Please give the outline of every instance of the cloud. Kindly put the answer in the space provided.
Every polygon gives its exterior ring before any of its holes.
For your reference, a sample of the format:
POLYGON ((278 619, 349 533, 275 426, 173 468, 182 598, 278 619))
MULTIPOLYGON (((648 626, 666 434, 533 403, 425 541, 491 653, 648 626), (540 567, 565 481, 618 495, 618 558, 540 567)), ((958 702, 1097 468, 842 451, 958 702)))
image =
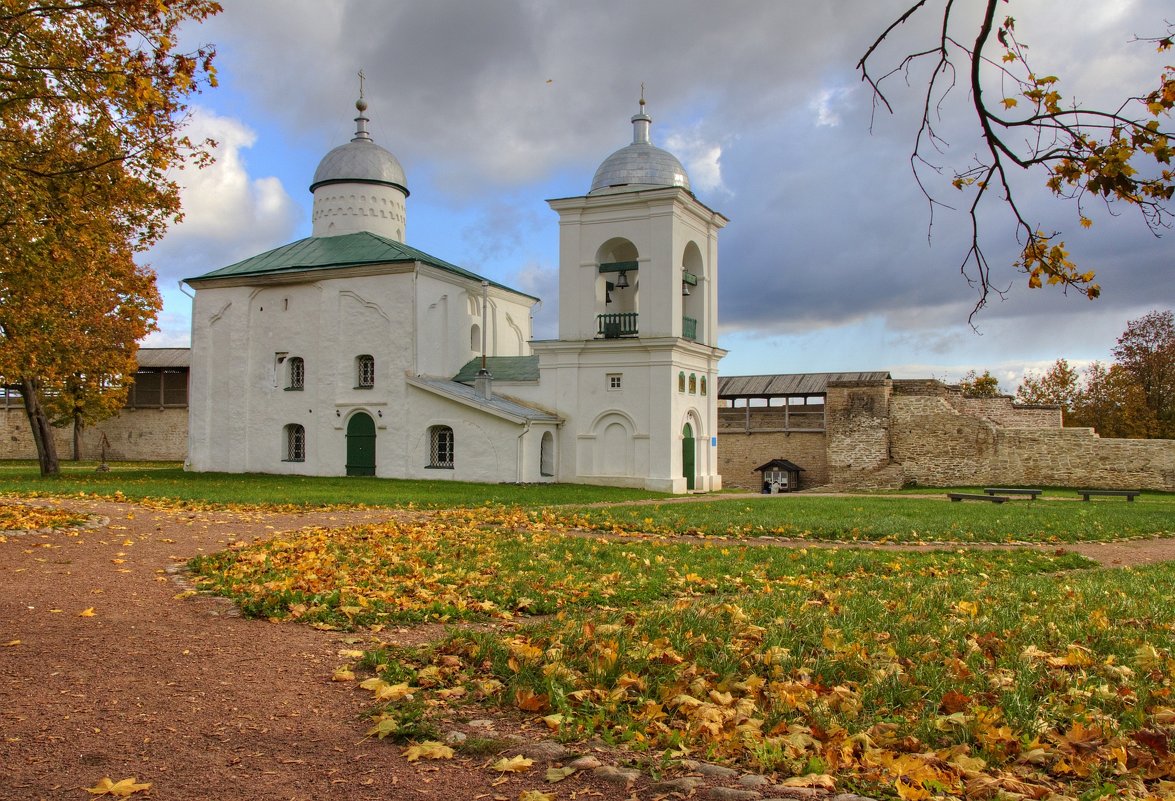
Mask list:
POLYGON ((672 133, 666 138, 664 147, 683 162, 690 180, 691 188, 695 193, 699 192, 728 195, 730 191, 723 183, 721 168, 722 145, 706 139, 700 132, 695 129, 690 131, 672 133))
POLYGON ((243 123, 202 108, 195 108, 187 131, 193 139, 210 138, 218 142, 214 164, 203 169, 188 168, 179 175, 184 219, 170 230, 165 239, 147 254, 147 260, 162 279, 178 279, 196 276, 291 240, 302 212, 276 177, 253 178, 250 174, 244 152, 256 143, 256 133, 243 123))
MULTIPOLYGON (((409 232, 444 259, 491 259, 495 277, 516 274, 519 289, 544 298, 543 315, 558 306, 554 271, 541 267, 557 259, 556 221, 542 215, 541 198, 582 194, 605 156, 629 142, 642 81, 654 120, 653 140, 685 162, 698 198, 731 219, 720 240, 721 323, 724 339, 748 350, 760 342, 797 343, 833 358, 862 358, 870 337, 885 344, 861 370, 890 363, 998 364, 999 349, 1029 361, 1096 352, 1170 282, 1170 243, 1154 239, 1129 212, 1115 219, 1093 208, 1094 228, 1080 231, 1073 206, 1049 200, 1040 175, 1016 179, 1029 220, 1063 232, 1073 254, 1098 271, 1104 297, 1095 304, 1050 290, 1028 292, 1013 265, 1018 244, 998 204, 983 215, 987 254, 1009 299, 994 299, 978 321, 980 338, 965 323, 976 296, 958 270, 968 243, 967 197, 949 187, 949 171, 981 152, 962 87, 950 95, 940 126, 949 147, 923 174, 948 207, 931 211, 910 174, 909 156, 923 100, 915 68, 910 87, 894 82, 893 115, 875 111, 853 65, 896 14, 894 8, 845 0, 751 0, 718 6, 708 0, 600 0, 589 5, 530 0, 408 2, 404 0, 225 0, 225 12, 200 29, 200 39, 217 41, 223 89, 212 92, 236 161, 221 183, 192 205, 191 229, 203 232, 168 251, 168 260, 197 259, 179 274, 200 273, 293 237, 294 217, 284 187, 305 187, 318 157, 351 137, 358 69, 364 68, 373 136, 404 163, 410 185, 409 232)), ((1017 9, 1017 34, 1031 45, 1035 68, 1061 76, 1064 96, 1097 101, 1152 83, 1158 74, 1152 46, 1127 44, 1132 34, 1149 35, 1167 12, 1165 0, 1072 0, 1064 14, 1030 4, 1017 9)), ((899 58, 936 34, 930 7, 892 34, 884 51, 899 58)), ((765 356, 781 372, 790 363, 765 356)))
POLYGON ((816 115, 815 124, 819 126, 834 127, 840 125, 842 121, 840 109, 852 94, 856 87, 827 87, 820 90, 810 102, 809 107, 816 115))

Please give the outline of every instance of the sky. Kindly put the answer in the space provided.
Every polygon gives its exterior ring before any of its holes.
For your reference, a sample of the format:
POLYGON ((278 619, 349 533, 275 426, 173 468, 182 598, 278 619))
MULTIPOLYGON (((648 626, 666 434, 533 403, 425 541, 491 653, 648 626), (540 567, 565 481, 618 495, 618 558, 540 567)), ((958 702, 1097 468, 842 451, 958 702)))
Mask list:
MULTIPOLYGON (((1026 371, 1040 371, 1062 356, 1077 366, 1106 359, 1128 320, 1175 305, 1172 238, 1155 238, 1134 210, 1084 205, 1093 227, 1081 229, 1076 207, 1048 197, 1040 174, 1014 178, 1028 218, 1062 234, 1075 261, 1097 272, 1103 297, 1092 302, 1074 292, 1026 289, 1026 278, 1012 268, 1017 249, 1009 217, 994 196, 982 213, 985 249, 1003 293, 968 323, 977 295, 960 271, 969 235, 965 196, 949 186, 950 167, 967 164, 980 146, 961 88, 945 98, 938 124, 946 146, 922 172, 930 190, 946 202, 932 212, 912 176, 910 162, 925 71, 890 84, 894 114, 877 111, 854 66, 876 36, 910 4, 907 0, 595 0, 585 3, 539 0, 223 0, 223 13, 184 32, 184 45, 215 44, 219 86, 193 98, 189 133, 218 140, 214 167, 178 172, 186 215, 144 259, 157 272, 165 306, 147 346, 187 346, 190 341, 190 289, 178 282, 310 235, 310 177, 322 156, 352 137, 361 69, 373 140, 395 154, 408 175, 407 244, 544 300, 534 317, 535 338, 554 337, 557 308, 558 219, 545 200, 587 194, 595 170, 610 153, 628 144, 643 84, 654 142, 683 161, 698 199, 731 220, 719 237, 719 344, 730 352, 719 365, 722 375, 888 370, 896 377, 960 378, 967 370, 991 371, 1011 393, 1026 371)), ((1017 0, 1008 6, 1037 71, 1060 76, 1063 96, 1084 103, 1111 103, 1156 84, 1165 58, 1134 37, 1164 35, 1169 0, 1070 0, 1062 7, 1047 0, 1017 0)), ((878 63, 882 67, 932 43, 936 22, 932 8, 894 32, 878 63)), ((958 13, 974 13, 977 0, 960 0, 958 13)), ((959 26, 959 38, 974 38, 974 28, 959 26)))

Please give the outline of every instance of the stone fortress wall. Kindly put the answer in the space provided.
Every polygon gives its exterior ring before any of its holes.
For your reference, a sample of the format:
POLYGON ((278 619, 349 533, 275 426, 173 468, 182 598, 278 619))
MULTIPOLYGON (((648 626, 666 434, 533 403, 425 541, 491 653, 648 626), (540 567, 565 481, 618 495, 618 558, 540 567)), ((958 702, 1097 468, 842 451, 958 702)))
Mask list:
MULTIPOLYGON (((103 434, 107 440, 106 457, 108 461, 183 461, 187 458, 188 408, 166 408, 162 409, 122 409, 119 414, 83 431, 80 458, 87 460, 102 459, 103 434)), ((0 407, 0 459, 37 459, 36 448, 23 406, 0 407)), ((73 427, 54 428, 54 437, 59 459, 71 459, 73 451, 73 427)))
POLYGON ((1054 486, 1175 491, 1175 440, 1102 439, 1091 428, 1062 428, 1060 410, 1052 407, 1019 406, 1008 396, 986 399, 964 398, 960 390, 934 381, 888 380, 873 386, 830 384, 828 392, 829 484, 843 488, 894 488, 909 484, 929 486, 975 485, 1054 486))

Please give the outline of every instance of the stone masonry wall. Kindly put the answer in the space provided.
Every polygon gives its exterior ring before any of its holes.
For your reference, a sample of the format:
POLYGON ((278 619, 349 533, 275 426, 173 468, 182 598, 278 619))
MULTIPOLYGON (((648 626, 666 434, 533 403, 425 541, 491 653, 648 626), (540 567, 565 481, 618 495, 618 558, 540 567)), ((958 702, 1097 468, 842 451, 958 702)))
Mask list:
MULTIPOLYGON (((118 415, 83 431, 81 458, 95 460, 101 458, 103 433, 107 437, 106 459, 113 461, 135 461, 146 460, 183 461, 187 457, 188 411, 185 407, 168 409, 125 409, 118 415)), ((36 459, 36 449, 23 407, 0 408, 0 459, 36 459)), ((72 458, 72 428, 53 429, 59 458, 72 458)))
MULTIPOLYGON (((761 488, 761 474, 754 472, 755 468, 775 458, 788 459, 805 470, 800 475, 800 490, 825 485, 828 481, 826 435, 822 432, 779 432, 747 433, 741 429, 737 431, 720 430, 718 456, 724 486, 755 490, 761 488)), ((752 408, 752 421, 756 410, 752 408)))
POLYGON ((829 482, 835 487, 886 488, 902 485, 903 481, 901 469, 892 459, 890 451, 890 404, 892 397, 892 380, 873 382, 830 382, 827 387, 826 406, 829 482))
POLYGON ((1088 428, 1060 428, 1058 411, 1039 407, 1014 407, 1010 398, 988 399, 989 403, 973 404, 969 398, 960 403, 950 392, 911 393, 908 386, 892 398, 890 434, 893 460, 900 463, 905 481, 928 486, 975 485, 1063 486, 1114 489, 1153 489, 1175 491, 1175 440, 1102 439, 1088 428), (991 418, 1003 418, 1023 425, 999 425, 991 418), (1050 426, 1044 424, 1054 418, 1057 422, 1050 426))

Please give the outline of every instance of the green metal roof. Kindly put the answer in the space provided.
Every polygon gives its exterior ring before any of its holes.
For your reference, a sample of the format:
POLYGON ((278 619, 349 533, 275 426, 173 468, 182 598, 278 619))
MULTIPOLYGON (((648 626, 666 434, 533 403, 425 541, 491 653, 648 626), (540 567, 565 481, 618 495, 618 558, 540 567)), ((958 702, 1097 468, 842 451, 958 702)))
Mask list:
MULTIPOLYGON (((538 356, 518 356, 516 357, 486 357, 487 368, 495 381, 539 381, 538 356)), ((481 367, 481 358, 477 357, 463 366, 460 371, 452 380, 456 382, 468 384, 474 382, 481 367)))
MULTIPOLYGON (((356 233, 326 237, 310 237, 291 243, 188 280, 201 280, 296 273, 296 272, 383 264, 420 262, 474 281, 488 280, 470 271, 394 240, 369 232, 356 233)), ((491 280, 489 285, 537 300, 531 296, 491 280)))

